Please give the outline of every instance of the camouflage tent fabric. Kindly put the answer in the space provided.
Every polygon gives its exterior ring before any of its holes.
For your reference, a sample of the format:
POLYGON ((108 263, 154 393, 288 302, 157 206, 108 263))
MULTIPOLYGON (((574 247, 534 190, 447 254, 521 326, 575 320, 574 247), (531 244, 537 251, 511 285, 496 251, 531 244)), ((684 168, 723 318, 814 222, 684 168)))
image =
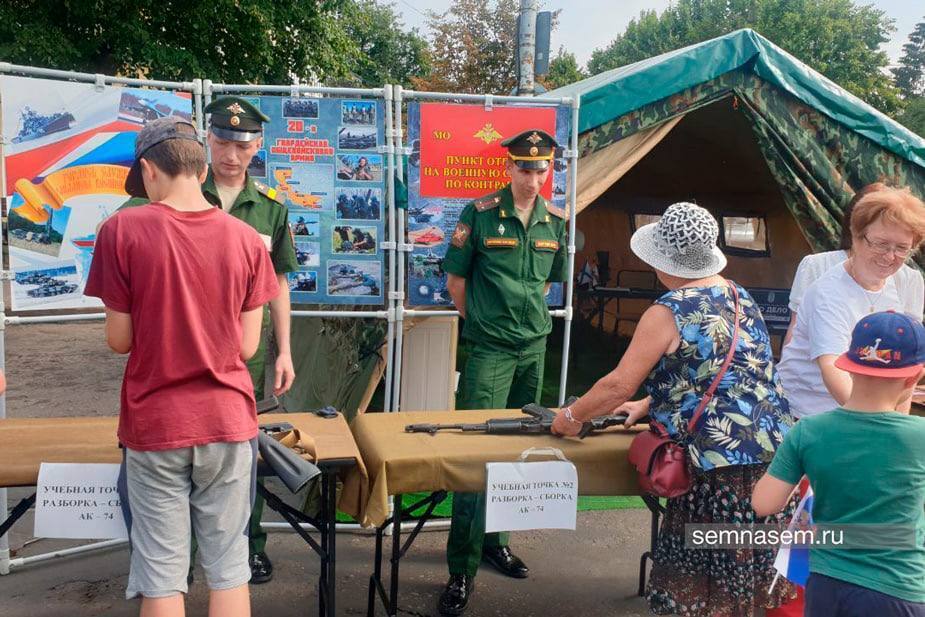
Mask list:
MULTIPOLYGON (((907 186, 918 196, 925 199, 925 141, 872 108, 750 30, 741 30, 719 38, 630 65, 551 92, 552 96, 581 96, 579 154, 584 157, 628 136, 724 98, 732 99, 734 109, 746 115, 771 173, 778 182, 785 203, 815 251, 837 248, 843 207, 856 189, 877 180, 893 186, 907 186), (609 100, 608 112, 600 105, 609 100), (609 118, 617 110, 626 110, 609 118), (645 89, 634 85, 649 84, 645 89), (586 112, 586 98, 591 108, 586 112)), ((925 265, 921 253, 914 258, 921 268, 925 265)))

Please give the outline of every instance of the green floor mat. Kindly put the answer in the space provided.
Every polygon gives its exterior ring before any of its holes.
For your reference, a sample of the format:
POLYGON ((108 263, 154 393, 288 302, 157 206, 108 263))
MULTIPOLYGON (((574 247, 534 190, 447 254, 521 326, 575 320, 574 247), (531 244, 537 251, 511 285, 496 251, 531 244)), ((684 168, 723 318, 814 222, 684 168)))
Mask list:
POLYGON ((627 509, 642 509, 646 507, 644 503, 640 497, 632 496, 579 496, 578 511, 585 511, 616 510, 627 509))
MULTIPOLYGON (((641 509, 646 507, 640 497, 600 496, 579 496, 578 511, 595 511, 629 509, 641 509)), ((435 517, 450 517, 452 510, 452 493, 434 510, 435 517)), ((430 494, 423 492, 403 495, 403 505, 407 507, 430 494)), ((353 518, 339 511, 337 517, 337 522, 356 522, 353 518)), ((413 514, 418 515, 423 514, 425 507, 417 509, 413 514)))

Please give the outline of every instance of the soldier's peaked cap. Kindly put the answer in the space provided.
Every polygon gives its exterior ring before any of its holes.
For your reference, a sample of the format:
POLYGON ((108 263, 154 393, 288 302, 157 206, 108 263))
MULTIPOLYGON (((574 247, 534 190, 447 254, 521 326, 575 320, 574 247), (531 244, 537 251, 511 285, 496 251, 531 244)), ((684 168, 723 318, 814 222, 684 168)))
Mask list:
POLYGON ((550 162, 554 157, 556 148, 560 146, 549 133, 539 129, 529 129, 501 142, 502 146, 508 149, 508 155, 517 166, 524 169, 546 170, 549 166, 550 162))
POLYGON ((262 125, 270 119, 255 105, 245 98, 236 96, 227 96, 215 99, 204 109, 205 113, 211 114, 210 129, 217 137, 233 141, 250 142, 260 137, 262 133, 262 125))

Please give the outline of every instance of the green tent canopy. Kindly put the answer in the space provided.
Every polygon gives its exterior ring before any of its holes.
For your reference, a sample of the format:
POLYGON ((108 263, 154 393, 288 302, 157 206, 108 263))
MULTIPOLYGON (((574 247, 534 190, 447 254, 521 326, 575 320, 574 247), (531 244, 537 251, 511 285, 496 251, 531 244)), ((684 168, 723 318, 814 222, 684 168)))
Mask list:
POLYGON ((584 133, 630 112, 735 71, 742 71, 756 76, 807 105, 900 156, 925 168, 925 140, 889 118, 847 91, 801 62, 753 30, 742 29, 717 38, 604 72, 550 92, 548 96, 580 97, 579 131, 584 133))
POLYGON ((878 180, 894 186, 907 186, 920 197, 925 197, 925 140, 881 113, 753 31, 746 29, 602 73, 548 93, 553 97, 579 97, 579 211, 592 202, 642 158, 687 115, 725 99, 747 118, 753 137, 785 203, 812 249, 829 250, 837 247, 843 206, 858 188, 878 180), (608 180, 600 171, 622 166, 622 170, 608 180))

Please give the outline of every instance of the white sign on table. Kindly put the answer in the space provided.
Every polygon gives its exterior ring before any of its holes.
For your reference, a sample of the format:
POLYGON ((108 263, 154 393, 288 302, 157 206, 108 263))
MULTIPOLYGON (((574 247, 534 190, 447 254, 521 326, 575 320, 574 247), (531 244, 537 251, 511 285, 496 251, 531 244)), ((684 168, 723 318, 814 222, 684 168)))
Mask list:
POLYGON ((36 493, 34 536, 42 538, 91 539, 126 539, 128 535, 121 508, 121 501, 117 488, 119 464, 81 464, 41 463, 36 493))
POLYGON ((487 463, 486 512, 486 531, 516 531, 538 529, 576 529, 578 486, 577 471, 574 465, 566 460, 559 449, 531 449, 522 453, 520 462, 508 463, 487 463), (524 462, 529 455, 542 454, 555 454, 561 461, 524 462))

